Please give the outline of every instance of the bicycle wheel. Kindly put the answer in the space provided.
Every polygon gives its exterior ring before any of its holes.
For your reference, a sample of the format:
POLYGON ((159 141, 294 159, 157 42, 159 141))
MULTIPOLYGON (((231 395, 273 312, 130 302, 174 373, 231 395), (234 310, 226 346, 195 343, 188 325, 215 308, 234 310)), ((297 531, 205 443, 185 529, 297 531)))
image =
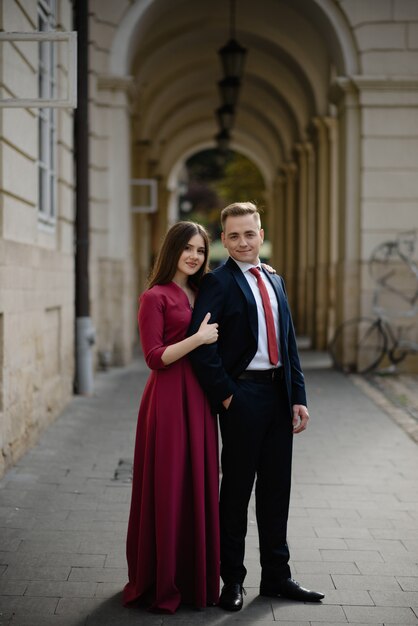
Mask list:
POLYGON ((346 373, 357 373, 364 374, 373 370, 379 363, 382 359, 387 349, 387 338, 379 319, 369 318, 354 318, 343 323, 337 330, 330 344, 329 349, 335 367, 340 370, 346 373))

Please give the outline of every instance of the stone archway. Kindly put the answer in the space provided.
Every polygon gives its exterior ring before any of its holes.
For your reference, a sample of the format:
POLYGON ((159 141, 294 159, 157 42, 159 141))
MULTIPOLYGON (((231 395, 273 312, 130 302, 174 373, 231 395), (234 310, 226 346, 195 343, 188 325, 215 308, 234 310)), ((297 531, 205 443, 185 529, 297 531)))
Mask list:
MULTIPOLYGON (((358 292, 359 268, 359 227, 360 139, 359 110, 356 90, 343 88, 351 84, 348 78, 359 73, 358 56, 351 29, 340 7, 331 0, 261 1, 256 14, 251 0, 241 0, 239 7, 237 38, 249 49, 249 53, 234 132, 234 147, 258 163, 264 173, 274 211, 271 226, 274 237, 273 262, 285 276, 298 332, 309 335, 315 347, 324 348, 337 319, 348 315, 348 310, 358 307, 352 292, 358 292)), ((125 14, 114 37, 110 57, 110 71, 119 78, 130 76, 133 87, 131 108, 132 172, 135 177, 156 177, 159 185, 159 209, 156 215, 139 217, 136 221, 144 271, 148 254, 156 248, 167 225, 170 190, 169 177, 176 163, 198 146, 207 145, 217 130, 212 113, 219 103, 215 82, 221 77, 216 52, 228 35, 226 4, 218 0, 197 3, 187 0, 176 3, 176 7, 166 0, 137 0, 125 14)))

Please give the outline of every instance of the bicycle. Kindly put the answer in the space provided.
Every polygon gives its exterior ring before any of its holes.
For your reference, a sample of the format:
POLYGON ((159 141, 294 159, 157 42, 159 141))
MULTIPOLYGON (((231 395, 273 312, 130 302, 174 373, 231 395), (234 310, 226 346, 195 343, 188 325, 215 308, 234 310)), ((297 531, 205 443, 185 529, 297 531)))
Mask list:
POLYGON ((370 274, 378 286, 374 291, 372 308, 377 317, 359 317, 346 321, 337 329, 333 338, 329 345, 329 350, 335 367, 343 372, 365 374, 375 370, 386 356, 390 362, 389 371, 393 371, 400 362, 410 353, 418 352, 418 342, 402 337, 402 333, 408 328, 401 325, 395 330, 389 321, 389 316, 394 316, 413 319, 418 314, 418 266, 412 259, 416 237, 415 230, 400 235, 396 241, 391 241, 381 244, 373 251, 369 263, 370 274), (398 297, 408 305, 408 309, 389 315, 387 310, 378 303, 383 293, 389 293, 398 297), (398 287, 399 280, 393 280, 399 271, 399 267, 408 268, 408 278, 413 278, 415 288, 411 290, 412 294, 398 287))

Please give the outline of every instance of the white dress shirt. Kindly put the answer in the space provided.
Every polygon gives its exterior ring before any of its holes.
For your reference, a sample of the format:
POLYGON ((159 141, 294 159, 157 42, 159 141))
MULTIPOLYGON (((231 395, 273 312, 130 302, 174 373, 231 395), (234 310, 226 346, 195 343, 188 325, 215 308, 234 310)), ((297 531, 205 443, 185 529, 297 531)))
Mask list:
MULTIPOLYGON (((280 361, 275 365, 270 362, 268 348, 266 320, 261 295, 256 278, 249 270, 254 267, 260 268, 260 273, 263 281, 267 289, 272 308, 276 335, 279 343, 279 315, 277 298, 274 290, 270 282, 265 276, 259 263, 255 265, 234 260, 237 264, 243 273, 250 287, 255 299, 257 307, 258 325, 258 334, 257 351, 252 360, 248 366, 247 370, 265 370, 280 365, 280 361)), ((280 358, 280 346, 279 348, 279 360, 280 358)))

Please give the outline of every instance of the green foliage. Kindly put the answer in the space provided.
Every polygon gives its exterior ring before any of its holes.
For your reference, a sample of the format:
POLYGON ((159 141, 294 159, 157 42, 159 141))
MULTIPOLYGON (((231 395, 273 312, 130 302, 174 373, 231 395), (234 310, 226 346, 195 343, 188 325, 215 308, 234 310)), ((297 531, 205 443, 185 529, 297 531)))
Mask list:
POLYGON ((248 159, 244 156, 238 153, 233 153, 233 156, 226 164, 223 178, 215 183, 215 187, 218 193, 226 205, 235 202, 251 201, 256 203, 258 206, 263 205, 265 196, 265 188, 263 179, 257 167, 248 159))
POLYGON ((257 167, 246 157, 238 153, 230 151, 223 159, 216 150, 205 150, 194 155, 188 159, 186 163, 189 179, 188 190, 184 197, 191 205, 191 210, 187 212, 180 211, 180 218, 194 220, 206 226, 214 239, 218 237, 220 232, 220 210, 225 206, 233 202, 251 201, 256 203, 260 208, 264 208, 265 198, 265 187, 263 179, 257 167))

